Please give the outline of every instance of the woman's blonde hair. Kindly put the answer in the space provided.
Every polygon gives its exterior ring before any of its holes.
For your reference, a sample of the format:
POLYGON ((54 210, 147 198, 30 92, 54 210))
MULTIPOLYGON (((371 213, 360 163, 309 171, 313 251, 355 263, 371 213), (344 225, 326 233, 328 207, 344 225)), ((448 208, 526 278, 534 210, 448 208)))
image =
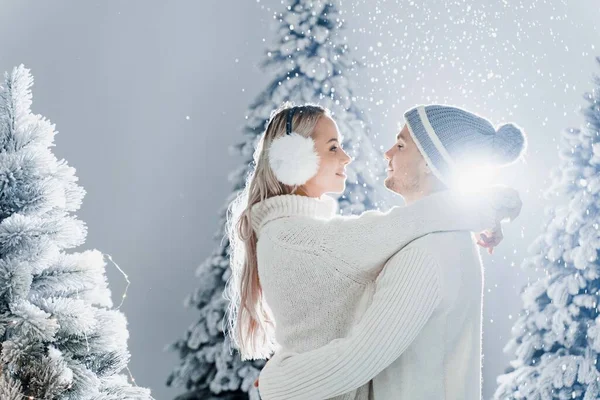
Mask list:
MULTIPOLYGON (((254 153, 254 170, 248 175, 245 187, 230 204, 228 211, 226 229, 229 240, 231 274, 226 284, 225 296, 229 301, 227 313, 227 330, 232 342, 240 351, 242 360, 255 359, 267 359, 275 350, 277 345, 274 334, 275 326, 271 311, 266 303, 259 280, 257 260, 257 236, 251 224, 251 209, 253 205, 274 196, 294 193, 299 187, 285 185, 278 181, 269 165, 268 150, 273 140, 286 134, 286 120, 288 114, 293 105, 286 103, 271 113, 270 119, 254 153)), ((307 104, 296 108, 292 121, 293 131, 305 137, 312 136, 317 122, 323 115, 330 116, 329 110, 317 105, 307 104)))

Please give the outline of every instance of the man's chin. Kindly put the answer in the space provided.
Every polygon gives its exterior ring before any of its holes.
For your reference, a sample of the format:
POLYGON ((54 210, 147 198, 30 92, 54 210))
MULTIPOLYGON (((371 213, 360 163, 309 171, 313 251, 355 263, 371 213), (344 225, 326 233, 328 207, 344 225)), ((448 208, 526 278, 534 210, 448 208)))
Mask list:
POLYGON ((389 177, 384 180, 384 186, 390 191, 394 193, 400 194, 397 190, 397 186, 393 177, 389 177))
POLYGON ((405 200, 405 193, 403 193, 401 186, 397 184, 397 182, 392 178, 386 178, 384 181, 384 186, 391 192, 400 196, 405 200))

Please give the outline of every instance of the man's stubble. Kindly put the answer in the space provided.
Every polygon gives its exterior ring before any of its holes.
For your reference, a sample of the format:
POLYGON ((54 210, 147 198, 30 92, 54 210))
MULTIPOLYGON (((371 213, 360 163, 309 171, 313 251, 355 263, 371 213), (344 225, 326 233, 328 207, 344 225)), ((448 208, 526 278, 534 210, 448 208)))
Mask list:
POLYGON ((421 186, 418 177, 411 177, 405 176, 403 182, 399 181, 396 177, 392 176, 384 179, 384 186, 389 190, 399 195, 404 196, 412 193, 416 193, 420 191, 421 186))

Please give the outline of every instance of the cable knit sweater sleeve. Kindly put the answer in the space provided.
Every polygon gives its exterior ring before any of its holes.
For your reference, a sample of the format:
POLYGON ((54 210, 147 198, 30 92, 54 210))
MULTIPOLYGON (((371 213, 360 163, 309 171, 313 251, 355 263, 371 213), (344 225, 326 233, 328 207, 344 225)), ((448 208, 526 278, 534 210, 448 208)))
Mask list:
POLYGON ((494 227, 497 221, 518 214, 520 207, 518 193, 512 189, 500 187, 480 194, 463 195, 450 191, 442 192, 428 196, 410 205, 403 207, 394 207, 387 212, 368 211, 357 217, 336 217, 326 223, 321 245, 333 251, 338 257, 358 269, 370 269, 385 262, 397 252, 413 240, 431 232, 460 230, 477 232, 494 227))
POLYGON ((417 336, 441 300, 439 274, 439 266, 425 251, 411 245, 391 259, 377 279, 376 291, 371 304, 358 324, 354 327, 346 338, 337 339, 322 347, 301 354, 283 351, 275 354, 262 371, 259 380, 259 390, 262 398, 266 400, 291 399, 324 399, 340 395, 357 388, 368 382, 400 356, 417 336))

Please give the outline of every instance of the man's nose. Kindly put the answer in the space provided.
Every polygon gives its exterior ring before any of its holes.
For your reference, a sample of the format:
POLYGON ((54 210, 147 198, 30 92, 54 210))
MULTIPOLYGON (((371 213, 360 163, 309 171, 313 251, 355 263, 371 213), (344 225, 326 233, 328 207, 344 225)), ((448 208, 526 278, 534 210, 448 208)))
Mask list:
POLYGON ((391 150, 388 150, 388 151, 384 153, 384 159, 388 161, 392 160, 391 159, 391 155, 389 154, 391 150))

